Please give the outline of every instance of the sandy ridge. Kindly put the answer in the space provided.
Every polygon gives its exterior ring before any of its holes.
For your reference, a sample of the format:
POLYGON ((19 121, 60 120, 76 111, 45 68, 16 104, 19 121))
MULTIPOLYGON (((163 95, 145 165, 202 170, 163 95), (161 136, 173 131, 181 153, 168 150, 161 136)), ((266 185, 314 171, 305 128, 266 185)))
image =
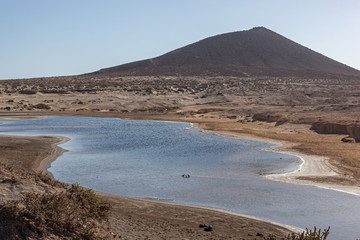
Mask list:
POLYGON ((58 142, 57 143, 53 143, 52 146, 51 151, 45 158, 39 159, 40 161, 33 163, 37 165, 34 168, 38 171, 42 172, 45 171, 50 174, 52 173, 47 171, 51 166, 51 163, 54 161, 65 152, 67 152, 67 150, 60 147, 58 145, 62 144, 70 140, 71 139, 66 137, 60 136, 50 136, 52 137, 56 139, 57 139, 58 142))

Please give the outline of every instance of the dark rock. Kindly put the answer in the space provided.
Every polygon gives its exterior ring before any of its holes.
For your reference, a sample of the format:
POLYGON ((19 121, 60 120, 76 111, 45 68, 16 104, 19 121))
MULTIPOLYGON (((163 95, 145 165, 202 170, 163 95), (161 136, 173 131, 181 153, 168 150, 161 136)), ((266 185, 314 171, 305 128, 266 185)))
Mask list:
POLYGON ((213 231, 213 227, 210 225, 208 226, 205 228, 204 227, 204 231, 209 232, 213 231))

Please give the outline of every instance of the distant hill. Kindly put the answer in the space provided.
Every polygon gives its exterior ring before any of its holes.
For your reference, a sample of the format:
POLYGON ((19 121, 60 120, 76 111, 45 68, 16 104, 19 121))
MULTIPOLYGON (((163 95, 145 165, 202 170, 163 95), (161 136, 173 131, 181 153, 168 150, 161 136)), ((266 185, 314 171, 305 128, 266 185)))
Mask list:
POLYGON ((333 60, 294 42, 270 30, 263 27, 257 27, 250 30, 229 33, 213 36, 170 52, 158 57, 99 70, 96 73, 123 75, 199 75, 213 76, 215 75, 236 76, 283 76, 306 77, 360 77, 360 71, 333 60))

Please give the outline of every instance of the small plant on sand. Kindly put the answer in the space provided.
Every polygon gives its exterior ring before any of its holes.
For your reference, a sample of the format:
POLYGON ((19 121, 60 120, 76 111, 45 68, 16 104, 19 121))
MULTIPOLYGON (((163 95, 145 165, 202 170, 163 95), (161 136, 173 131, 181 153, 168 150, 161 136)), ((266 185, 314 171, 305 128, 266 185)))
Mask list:
MULTIPOLYGON (((317 229, 315 226, 313 231, 306 228, 306 232, 305 230, 304 232, 295 234, 295 233, 290 234, 286 237, 280 239, 289 240, 326 240, 327 236, 328 237, 330 229, 330 227, 327 228, 322 231, 321 229, 317 229)), ((274 237, 276 236, 270 235, 267 237, 263 239, 266 240, 275 240, 278 238, 274 237)))

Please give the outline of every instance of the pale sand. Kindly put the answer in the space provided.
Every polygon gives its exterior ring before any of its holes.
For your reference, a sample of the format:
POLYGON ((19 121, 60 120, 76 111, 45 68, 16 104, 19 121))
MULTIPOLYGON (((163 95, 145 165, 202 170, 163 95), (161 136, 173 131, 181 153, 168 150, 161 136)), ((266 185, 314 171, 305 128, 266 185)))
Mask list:
POLYGON ((274 174, 266 175, 265 177, 272 180, 293 183, 297 184, 310 185, 326 189, 329 189, 355 195, 360 196, 360 187, 356 186, 349 186, 334 184, 317 182, 312 182, 308 180, 302 180, 301 177, 317 177, 315 178, 339 176, 335 167, 331 165, 326 157, 317 156, 313 155, 308 155, 288 150, 282 150, 287 148, 285 144, 281 146, 273 147, 266 150, 279 152, 292 155, 299 157, 302 161, 302 163, 296 171, 280 174, 274 174))
POLYGON ((37 119, 41 119, 46 118, 49 116, 44 116, 36 115, 25 113, 12 113, 12 114, 5 115, 7 114, 1 114, 1 120, 5 121, 16 120, 22 120, 37 119))
MULTIPOLYGON (((45 155, 41 155, 38 157, 36 157, 33 163, 33 170, 37 172, 46 172, 51 175, 53 175, 51 173, 46 170, 51 167, 51 163, 68 150, 66 150, 58 146, 59 145, 64 143, 70 140, 69 138, 61 136, 35 136, 37 137, 32 137, 34 138, 38 138, 40 137, 44 138, 48 137, 52 139, 51 143, 50 141, 51 147, 48 153, 47 151, 45 155)), ((16 113, 18 114, 1 115, 1 120, 5 121, 16 120, 20 120, 41 119, 49 117, 47 116, 38 116, 34 115, 22 114, 16 113)), ((16 136, 6 135, 10 139, 21 138, 20 136, 16 136)), ((26 138, 32 138, 31 136, 26 138)))
MULTIPOLYGON (((286 228, 293 232, 302 232, 305 230, 304 229, 297 227, 289 225, 283 224, 278 223, 273 221, 269 221, 252 216, 229 211, 221 209, 206 207, 189 205, 176 203, 162 202, 160 203, 164 204, 168 204, 171 206, 180 206, 192 208, 202 209, 219 212, 219 213, 223 213, 235 216, 237 216, 261 222, 266 222, 272 224, 278 225, 282 227, 286 228)), ((158 201, 153 200, 149 200, 147 201, 152 201, 158 203, 158 201)))
POLYGON ((44 158, 41 161, 37 162, 37 166, 35 167, 36 171, 40 172, 44 172, 44 171, 51 175, 53 175, 51 173, 47 171, 51 166, 51 163, 54 161, 65 152, 67 152, 67 150, 60 147, 58 145, 62 144, 70 140, 70 138, 59 136, 50 136, 58 139, 58 143, 53 143, 52 145, 51 152, 44 158))

